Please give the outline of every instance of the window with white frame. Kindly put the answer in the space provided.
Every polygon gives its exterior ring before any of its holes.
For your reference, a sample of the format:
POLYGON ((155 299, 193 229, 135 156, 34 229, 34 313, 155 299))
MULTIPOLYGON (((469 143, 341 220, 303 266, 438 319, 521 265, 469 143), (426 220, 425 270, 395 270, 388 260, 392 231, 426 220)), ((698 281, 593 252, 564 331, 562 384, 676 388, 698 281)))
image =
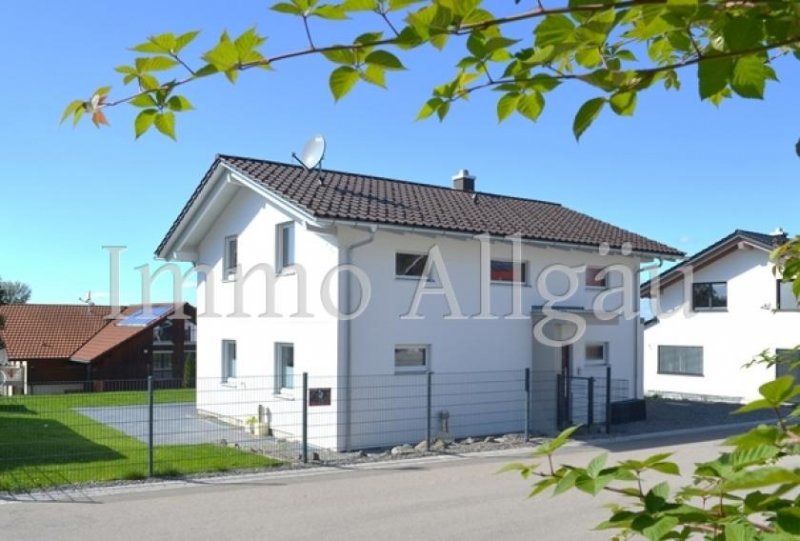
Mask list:
POLYGON ((422 277, 427 263, 428 256, 425 254, 405 253, 399 252, 395 254, 395 275, 398 277, 409 277, 418 278, 422 277))
POLYGON ((295 263, 295 235, 294 222, 287 222, 276 225, 276 273, 293 266, 295 263))
POLYGON ((606 268, 602 267, 587 267, 585 275, 585 286, 592 288, 606 288, 608 285, 608 279, 607 274, 604 274, 606 268))
POLYGON ((608 362, 608 342, 590 342, 585 345, 585 360, 588 362, 593 362, 604 363, 608 362))
POLYGON ((238 240, 237 236, 229 236, 225 238, 224 247, 224 258, 223 280, 232 280, 235 276, 236 270, 238 263, 238 240))
POLYGON ((492 282, 516 283, 526 283, 527 279, 527 263, 523 261, 516 264, 512 261, 498 260, 491 260, 490 265, 490 278, 492 282), (515 269, 517 273, 515 278, 515 269))
POLYGON ((291 392, 294 388, 295 373, 294 366, 294 345, 290 343, 276 343, 275 348, 275 392, 279 394, 283 394, 291 392))
POLYGON ((415 372, 426 371, 429 369, 430 357, 430 346, 426 345, 397 345, 394 349, 394 363, 396 372, 415 372))
POLYGON ((658 374, 703 376, 703 346, 686 346, 660 345, 658 348, 658 374))
POLYGON ((236 360, 237 354, 236 340, 223 340, 222 343, 222 368, 221 366, 222 381, 225 382, 232 378, 236 378, 237 374, 236 360))

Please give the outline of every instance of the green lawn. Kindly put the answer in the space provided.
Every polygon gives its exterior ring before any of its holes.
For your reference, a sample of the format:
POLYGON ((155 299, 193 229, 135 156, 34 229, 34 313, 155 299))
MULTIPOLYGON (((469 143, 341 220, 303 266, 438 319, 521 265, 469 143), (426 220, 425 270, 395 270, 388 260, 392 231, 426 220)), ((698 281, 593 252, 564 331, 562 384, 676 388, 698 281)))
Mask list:
MULTIPOLYGON (((75 412, 72 408, 122 405, 139 405, 148 403, 146 392, 109 392, 97 393, 10 397, 0 397, 0 490, 18 491, 83 482, 125 479, 141 479, 147 477, 147 446, 138 440, 75 412)), ((280 464, 279 460, 212 444, 196 445, 168 445, 154 447, 155 473, 159 476, 177 476, 202 472, 214 472, 250 468, 270 467, 280 464)), ((194 401, 194 390, 190 389, 156 390, 154 400, 159 403, 194 401)))

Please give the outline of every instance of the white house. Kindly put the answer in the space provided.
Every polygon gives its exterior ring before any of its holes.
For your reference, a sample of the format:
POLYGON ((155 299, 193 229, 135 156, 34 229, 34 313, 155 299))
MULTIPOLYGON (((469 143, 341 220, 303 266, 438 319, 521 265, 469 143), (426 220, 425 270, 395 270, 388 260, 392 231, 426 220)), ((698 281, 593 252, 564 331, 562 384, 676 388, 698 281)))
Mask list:
POLYGON ((437 430, 445 429, 455 437, 522 430, 525 369, 531 369, 534 386, 530 422, 538 431, 554 428, 557 374, 604 377, 606 365, 612 365, 612 378, 628 382, 626 396, 642 396, 639 317, 629 307, 638 306, 638 271, 642 262, 683 255, 670 247, 555 204, 474 191, 475 179, 462 170, 451 188, 326 170, 319 173, 288 164, 230 156, 218 156, 156 251, 160 260, 193 262, 198 268, 198 409, 237 422, 258 414, 275 434, 298 435, 300 409, 307 403, 314 444, 337 449, 365 448, 419 440, 427 428, 425 380, 432 371, 437 387, 432 400, 437 430), (309 396, 303 396, 299 374, 309 373, 309 396), (578 332, 577 320, 587 323, 585 332, 578 332), (613 309, 624 306, 626 314, 617 316, 613 309), (597 316, 592 303, 606 310, 597 316))
POLYGON ((769 234, 738 230, 643 285, 642 295, 652 300, 656 318, 646 325, 644 333, 645 392, 662 396, 740 402, 758 398, 758 386, 776 377, 776 369, 762 366, 742 367, 763 352, 787 354, 800 343, 800 312, 789 283, 782 282, 773 273, 773 266, 769 261, 769 252, 788 238, 782 230, 769 234))

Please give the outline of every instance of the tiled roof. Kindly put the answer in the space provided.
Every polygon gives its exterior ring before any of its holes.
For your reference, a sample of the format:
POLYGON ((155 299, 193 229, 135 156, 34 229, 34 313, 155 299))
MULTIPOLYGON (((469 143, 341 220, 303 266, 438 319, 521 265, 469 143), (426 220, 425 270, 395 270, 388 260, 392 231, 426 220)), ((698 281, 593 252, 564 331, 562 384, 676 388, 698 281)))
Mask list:
MULTIPOLYGON (((775 235, 738 229, 733 232, 660 274, 659 277, 661 289, 680 279, 682 269, 692 265, 696 269, 706 264, 711 258, 718 257, 718 253, 723 253, 734 244, 741 241, 745 241, 770 251, 778 246, 787 239, 788 235, 775 235)), ((652 279, 641 284, 640 291, 643 296, 650 297, 652 279)))
POLYGON ((316 218, 413 227, 476 234, 488 233, 499 236, 519 234, 530 240, 586 246, 599 246, 607 242, 612 248, 621 248, 628 242, 635 251, 674 257, 684 255, 679 250, 554 203, 478 192, 474 198, 472 193, 445 187, 343 172, 323 170, 324 182, 320 183, 315 173, 310 173, 300 166, 221 154, 214 163, 156 251, 159 255, 220 162, 256 182, 316 218))
MULTIPOLYGON (((163 307, 170 307, 169 311, 165 312, 159 317, 152 320, 146 327, 136 326, 125 326, 119 325, 120 321, 114 321, 104 327, 85 344, 71 355, 72 360, 91 362, 107 352, 140 333, 144 330, 152 328, 160 322, 174 313, 174 306, 169 304, 153 304, 152 308, 163 307)), ((122 316, 130 316, 141 309, 141 305, 134 305, 123 310, 122 316)), ((186 313, 191 316, 195 313, 193 309, 187 309, 186 313)))
POLYGON ((10 360, 67 358, 109 323, 105 318, 112 310, 107 306, 25 304, 0 305, 0 315, 4 316, 6 323, 4 331, 0 332, 5 343, 10 360))
MULTIPOLYGON (((170 304, 152 304, 153 307, 170 307, 170 310, 148 323, 147 327, 137 326, 119 326, 119 320, 105 318, 111 313, 111 307, 107 306, 24 304, 0 306, 0 313, 5 319, 5 330, 0 333, 5 343, 10 361, 17 361, 39 359, 73 359, 83 361, 91 361, 147 329, 151 328, 174 313, 174 306, 170 304)), ((141 304, 121 308, 124 317, 141 309, 141 304)), ((185 303, 184 312, 191 317, 195 317, 195 308, 185 303)))

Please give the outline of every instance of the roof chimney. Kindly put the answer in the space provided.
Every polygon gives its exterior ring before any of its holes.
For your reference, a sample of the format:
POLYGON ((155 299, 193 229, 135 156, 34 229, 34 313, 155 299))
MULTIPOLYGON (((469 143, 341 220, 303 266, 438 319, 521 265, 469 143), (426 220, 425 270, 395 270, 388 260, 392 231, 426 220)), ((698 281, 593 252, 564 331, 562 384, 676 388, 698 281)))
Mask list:
POLYGON ((475 183, 476 177, 469 174, 468 169, 462 169, 452 177, 453 183, 453 189, 468 192, 474 192, 475 188, 475 183))

